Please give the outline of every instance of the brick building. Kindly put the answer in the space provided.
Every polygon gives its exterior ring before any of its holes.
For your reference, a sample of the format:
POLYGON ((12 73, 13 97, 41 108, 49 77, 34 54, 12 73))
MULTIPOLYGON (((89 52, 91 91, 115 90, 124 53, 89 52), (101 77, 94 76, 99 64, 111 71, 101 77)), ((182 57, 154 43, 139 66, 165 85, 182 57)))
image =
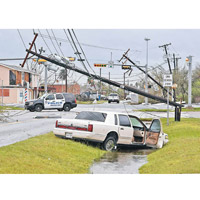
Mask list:
POLYGON ((26 69, 12 65, 0 64, 0 101, 6 104, 13 103, 24 103, 25 95, 25 90, 28 86, 27 92, 28 96, 28 99, 31 99, 36 98, 36 90, 33 88, 37 87, 37 83, 38 81, 39 75, 26 69))
MULTIPOLYGON (((67 91, 65 90, 66 88, 65 84, 55 84, 53 85, 48 85, 47 89, 48 91, 48 93, 61 93, 67 91)), ((73 95, 80 94, 80 85, 76 83, 72 84, 68 84, 67 92, 70 93, 75 94, 73 95)), ((44 86, 42 86, 39 88, 40 96, 44 93, 44 86)))

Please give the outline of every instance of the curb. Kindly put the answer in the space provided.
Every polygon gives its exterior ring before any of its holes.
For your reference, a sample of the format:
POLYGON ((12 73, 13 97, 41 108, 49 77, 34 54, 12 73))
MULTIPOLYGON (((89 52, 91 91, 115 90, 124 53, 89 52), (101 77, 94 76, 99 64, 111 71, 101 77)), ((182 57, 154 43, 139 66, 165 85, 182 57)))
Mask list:
POLYGON ((50 118, 63 118, 60 116, 36 116, 32 118, 37 119, 50 118))

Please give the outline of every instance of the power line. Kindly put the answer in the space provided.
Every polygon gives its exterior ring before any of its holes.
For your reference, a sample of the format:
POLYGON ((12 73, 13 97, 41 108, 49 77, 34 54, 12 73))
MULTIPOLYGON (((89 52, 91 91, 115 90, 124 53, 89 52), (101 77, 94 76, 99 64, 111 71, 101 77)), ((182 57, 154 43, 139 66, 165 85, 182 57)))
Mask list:
POLYGON ((18 32, 22 42, 25 48, 26 49, 27 49, 25 43, 19 30, 18 28, 17 30, 18 32))
POLYGON ((51 38, 50 33, 49 35, 48 29, 46 29, 47 33, 49 36, 53 46, 57 53, 57 55, 59 55, 58 51, 54 44, 52 39, 51 38))
MULTIPOLYGON (((85 43, 79 43, 83 46, 85 46, 95 48, 110 50, 115 51, 126 51, 123 49, 118 49, 109 47, 105 47, 96 45, 93 45, 85 43)), ((56 38, 43 34, 41 35, 44 37, 50 39, 50 38, 55 40, 56 39, 59 41, 66 42, 70 43, 70 41, 65 39, 56 37, 56 38)), ((142 52, 139 50, 130 50, 130 52, 142 52)), ((65 32, 65 29, 64 30, 65 32)), ((66 32, 65 33, 66 35, 66 32)))
POLYGON ((51 30, 53 35, 56 40, 56 42, 60 51, 64 58, 64 54, 60 47, 59 43, 58 42, 52 29, 51 30))
MULTIPOLYGON (((25 43, 19 30, 18 28, 17 30, 18 32, 22 42, 25 48, 26 49, 27 49, 25 43)), ((28 70, 29 68, 29 66, 27 60, 26 62, 28 70)))
POLYGON ((65 29, 63 29, 66 36, 68 40, 68 41, 70 44, 74 52, 76 52, 76 51, 71 42, 67 34, 65 29))
POLYGON ((53 54, 51 50, 44 39, 39 29, 38 30, 38 31, 40 34, 46 46, 50 52, 52 54, 53 54))
POLYGON ((68 28, 68 32, 72 40, 74 46, 76 50, 75 54, 77 54, 82 64, 85 69, 89 74, 91 76, 86 66, 85 67, 85 63, 84 63, 82 58, 81 57, 77 47, 75 43, 71 34, 70 30, 68 28))
POLYGON ((73 29, 72 30, 72 31, 74 35, 81 50, 83 54, 88 65, 93 72, 95 75, 96 73, 95 72, 90 65, 90 64, 87 59, 85 54, 79 42, 73 29))

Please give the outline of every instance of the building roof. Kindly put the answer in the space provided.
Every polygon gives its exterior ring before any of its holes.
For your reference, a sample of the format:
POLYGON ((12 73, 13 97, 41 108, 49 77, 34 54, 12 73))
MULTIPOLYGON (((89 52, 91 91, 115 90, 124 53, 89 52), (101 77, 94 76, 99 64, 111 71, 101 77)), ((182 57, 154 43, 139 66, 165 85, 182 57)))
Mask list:
POLYGON ((40 75, 36 73, 27 69, 13 65, 4 64, 0 63, 0 66, 4 66, 3 67, 18 71, 25 72, 37 75, 40 75))

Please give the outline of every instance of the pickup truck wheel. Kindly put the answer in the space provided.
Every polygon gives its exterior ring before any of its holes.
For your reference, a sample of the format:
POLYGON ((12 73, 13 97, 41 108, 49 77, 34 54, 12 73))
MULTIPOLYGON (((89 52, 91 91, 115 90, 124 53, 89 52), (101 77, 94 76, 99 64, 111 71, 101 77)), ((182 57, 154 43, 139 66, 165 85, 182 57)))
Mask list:
POLYGON ((70 111, 71 107, 70 104, 65 104, 64 107, 64 111, 70 111))
POLYGON ((116 141, 115 137, 111 136, 110 136, 104 141, 103 145, 103 149, 107 151, 111 151, 115 149, 116 147, 116 141))
POLYGON ((42 111, 42 105, 39 104, 35 106, 35 111, 40 112, 42 111))

